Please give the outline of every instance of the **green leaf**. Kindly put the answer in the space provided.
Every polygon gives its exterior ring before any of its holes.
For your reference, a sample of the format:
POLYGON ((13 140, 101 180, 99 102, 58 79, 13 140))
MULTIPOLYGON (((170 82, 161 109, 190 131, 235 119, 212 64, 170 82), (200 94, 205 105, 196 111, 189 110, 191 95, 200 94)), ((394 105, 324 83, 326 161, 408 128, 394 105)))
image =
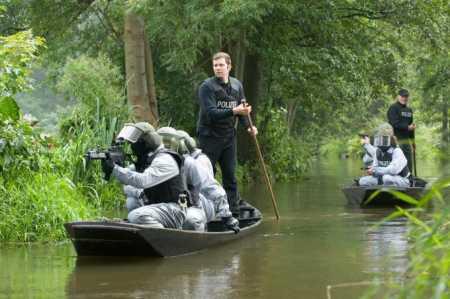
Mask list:
POLYGON ((20 109, 15 100, 11 97, 4 97, 0 98, 0 120, 12 119, 13 121, 17 121, 20 117, 20 109))
POLYGON ((414 198, 406 194, 395 190, 390 190, 388 189, 384 191, 386 191, 392 194, 397 198, 400 200, 404 201, 406 203, 416 206, 418 206, 419 202, 414 198))

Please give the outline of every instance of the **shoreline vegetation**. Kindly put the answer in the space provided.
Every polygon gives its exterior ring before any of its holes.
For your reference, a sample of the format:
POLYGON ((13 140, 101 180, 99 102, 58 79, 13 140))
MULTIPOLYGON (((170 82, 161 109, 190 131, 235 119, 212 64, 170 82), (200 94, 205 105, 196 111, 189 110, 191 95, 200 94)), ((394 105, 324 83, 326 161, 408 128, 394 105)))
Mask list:
MULTIPOLYGON (((408 255, 408 263, 406 271, 401 275, 392 276, 386 280, 382 277, 375 278, 370 289, 364 298, 380 298, 374 294, 384 294, 382 298, 410 298, 414 299, 429 298, 447 298, 450 291, 450 207, 449 203, 450 197, 450 178, 437 180, 413 208, 407 209, 397 208, 397 211, 388 216, 384 221, 392 220, 401 217, 407 219, 409 246, 408 255)), ((401 199, 409 196, 402 194, 396 194, 401 199)))

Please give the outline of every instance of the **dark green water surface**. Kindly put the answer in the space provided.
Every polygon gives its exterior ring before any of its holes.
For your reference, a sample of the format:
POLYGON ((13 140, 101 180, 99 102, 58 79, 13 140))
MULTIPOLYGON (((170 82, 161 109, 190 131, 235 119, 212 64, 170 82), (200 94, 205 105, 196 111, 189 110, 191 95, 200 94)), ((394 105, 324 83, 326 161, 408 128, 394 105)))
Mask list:
MULTIPOLYGON (((70 243, 23 246, 4 245, 0 247, 0 298, 276 298, 327 298, 327 285, 330 298, 358 298, 369 288, 367 284, 377 277, 396 276, 404 272, 407 262, 407 228, 402 220, 388 222, 373 230, 368 229, 389 213, 389 210, 349 208, 340 190, 341 186, 360 174, 361 162, 349 160, 328 160, 317 162, 306 180, 274 185, 282 218, 279 224, 275 221, 269 196, 263 184, 242 190, 245 198, 264 212, 265 219, 257 233, 245 239, 187 256, 172 258, 125 259, 121 258, 110 259, 90 258, 78 259, 70 243)), ((422 175, 429 178, 437 174, 432 164, 420 170, 422 175)))

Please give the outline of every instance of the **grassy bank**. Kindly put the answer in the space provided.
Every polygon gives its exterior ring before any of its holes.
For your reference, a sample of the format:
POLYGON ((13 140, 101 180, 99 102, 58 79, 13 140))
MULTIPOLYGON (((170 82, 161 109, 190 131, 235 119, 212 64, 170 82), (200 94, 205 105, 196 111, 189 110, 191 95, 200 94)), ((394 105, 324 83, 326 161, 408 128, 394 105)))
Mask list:
MULTIPOLYGON (((408 217, 409 234, 408 238, 411 246, 409 252, 409 261, 407 269, 402 277, 396 277, 382 285, 372 293, 383 293, 385 298, 412 299, 432 298, 434 299, 449 298, 450 290, 450 191, 450 179, 446 179, 435 183, 430 191, 420 200, 415 208, 410 210, 399 210, 390 217, 408 217), (432 200, 434 206, 431 214, 423 208, 432 200)), ((366 297, 371 298, 370 294, 366 297)))

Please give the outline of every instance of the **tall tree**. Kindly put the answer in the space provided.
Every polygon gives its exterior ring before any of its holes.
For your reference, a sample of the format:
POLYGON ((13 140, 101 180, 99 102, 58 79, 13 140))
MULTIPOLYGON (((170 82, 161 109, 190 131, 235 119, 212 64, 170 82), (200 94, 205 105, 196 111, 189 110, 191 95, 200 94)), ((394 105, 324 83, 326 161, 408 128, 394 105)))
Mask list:
POLYGON ((155 85, 154 85, 153 62, 151 56, 151 52, 145 32, 145 26, 143 18, 131 11, 125 14, 125 27, 124 31, 125 51, 126 78, 127 88, 127 96, 129 104, 133 107, 135 117, 137 121, 146 121, 157 127, 159 120, 157 108, 155 85))

